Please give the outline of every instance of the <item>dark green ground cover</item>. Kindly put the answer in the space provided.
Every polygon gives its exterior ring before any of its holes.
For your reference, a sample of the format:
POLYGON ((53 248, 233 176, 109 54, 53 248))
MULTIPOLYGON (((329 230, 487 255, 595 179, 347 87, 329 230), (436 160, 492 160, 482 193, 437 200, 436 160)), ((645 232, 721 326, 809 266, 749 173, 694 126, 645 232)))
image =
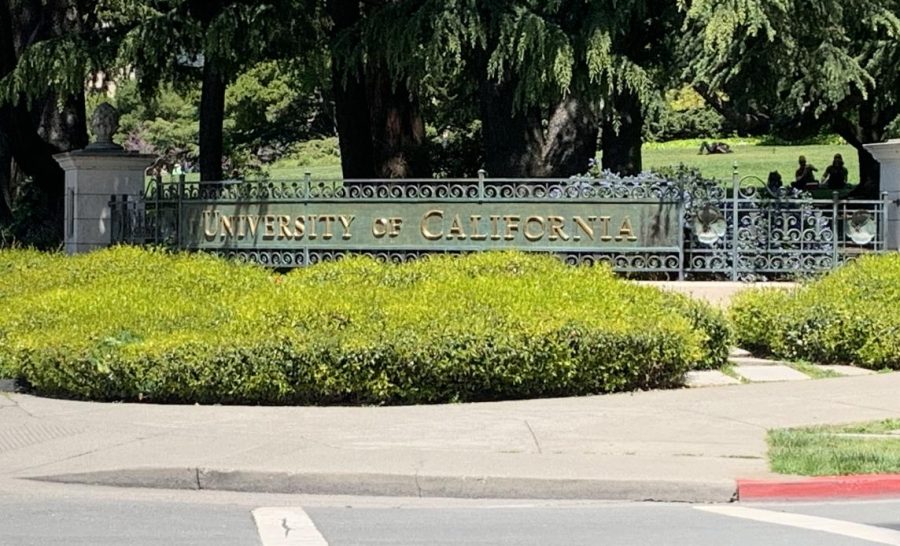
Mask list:
POLYGON ((722 314, 703 304, 618 279, 605 267, 569 267, 552 257, 509 253, 483 253, 461 257, 441 256, 401 265, 382 264, 362 257, 300 269, 286 275, 202 255, 171 254, 123 247, 72 257, 21 250, 0 251, 0 373, 23 378, 40 394, 99 400, 147 400, 156 402, 278 404, 355 404, 421 403, 573 395, 680 386, 687 369, 724 365, 730 334, 722 314))

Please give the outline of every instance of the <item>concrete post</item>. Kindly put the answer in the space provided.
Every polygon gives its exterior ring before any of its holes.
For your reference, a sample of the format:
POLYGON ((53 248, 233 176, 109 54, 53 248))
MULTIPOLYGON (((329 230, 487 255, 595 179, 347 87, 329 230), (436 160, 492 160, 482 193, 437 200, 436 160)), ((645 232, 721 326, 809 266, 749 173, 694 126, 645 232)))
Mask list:
POLYGON ((880 190, 886 193, 888 201, 885 240, 887 250, 900 250, 900 139, 894 139, 883 143, 865 144, 864 146, 880 164, 880 190))
POLYGON ((65 171, 65 191, 64 238, 66 252, 70 254, 86 252, 107 246, 111 243, 111 213, 109 205, 112 195, 126 195, 137 198, 145 189, 145 170, 155 161, 156 156, 124 152, 122 147, 113 142, 113 136, 118 129, 119 114, 109 103, 102 103, 95 109, 90 123, 96 140, 83 150, 58 154, 53 157, 65 171))
POLYGON ((109 203, 112 195, 126 195, 136 198, 145 191, 145 171, 156 159, 155 155, 135 154, 118 151, 101 151, 82 150, 54 155, 55 159, 65 171, 65 220, 64 233, 65 249, 68 254, 87 252, 109 246, 111 242, 111 214, 109 203))

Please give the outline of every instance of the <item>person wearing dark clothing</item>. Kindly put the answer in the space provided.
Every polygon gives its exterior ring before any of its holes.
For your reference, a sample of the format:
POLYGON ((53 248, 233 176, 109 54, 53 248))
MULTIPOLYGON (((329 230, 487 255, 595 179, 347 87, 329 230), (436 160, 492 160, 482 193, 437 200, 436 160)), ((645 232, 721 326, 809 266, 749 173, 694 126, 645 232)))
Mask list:
POLYGON ((848 175, 848 171, 844 166, 843 160, 841 154, 835 154, 832 164, 826 168, 822 181, 822 183, 830 189, 835 190, 844 189, 847 185, 848 175))
POLYGON ((795 179, 791 186, 800 190, 804 190, 808 185, 817 183, 814 174, 817 170, 813 165, 807 163, 805 157, 801 155, 799 158, 799 167, 795 173, 795 179))

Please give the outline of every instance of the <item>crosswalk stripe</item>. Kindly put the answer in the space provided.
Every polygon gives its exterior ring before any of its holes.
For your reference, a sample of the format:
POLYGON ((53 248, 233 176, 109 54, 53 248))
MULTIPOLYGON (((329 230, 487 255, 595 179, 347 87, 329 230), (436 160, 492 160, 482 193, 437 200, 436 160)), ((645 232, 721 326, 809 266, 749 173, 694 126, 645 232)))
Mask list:
POLYGON ((762 522, 830 533, 893 546, 900 546, 900 531, 874 526, 815 516, 758 509, 736 506, 694 506, 695 509, 716 514, 752 520, 762 522))
POLYGON ((327 542, 303 509, 298 507, 261 507, 252 511, 259 535, 263 546, 328 546, 327 542))

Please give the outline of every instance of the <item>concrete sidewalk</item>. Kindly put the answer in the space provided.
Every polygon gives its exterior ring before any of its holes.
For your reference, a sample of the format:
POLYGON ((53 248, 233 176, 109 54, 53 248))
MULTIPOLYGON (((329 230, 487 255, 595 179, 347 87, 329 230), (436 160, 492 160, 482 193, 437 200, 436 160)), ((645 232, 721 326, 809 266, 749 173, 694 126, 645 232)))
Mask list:
POLYGON ((689 501, 728 501, 734 495, 736 478, 764 479, 774 476, 767 471, 765 430, 776 427, 849 422, 900 416, 900 373, 788 383, 767 383, 565 399, 411 407, 242 407, 106 404, 54 400, 14 394, 0 394, 0 478, 40 478, 67 482, 173 488, 214 489, 267 492, 471 497, 645 499, 689 501))

